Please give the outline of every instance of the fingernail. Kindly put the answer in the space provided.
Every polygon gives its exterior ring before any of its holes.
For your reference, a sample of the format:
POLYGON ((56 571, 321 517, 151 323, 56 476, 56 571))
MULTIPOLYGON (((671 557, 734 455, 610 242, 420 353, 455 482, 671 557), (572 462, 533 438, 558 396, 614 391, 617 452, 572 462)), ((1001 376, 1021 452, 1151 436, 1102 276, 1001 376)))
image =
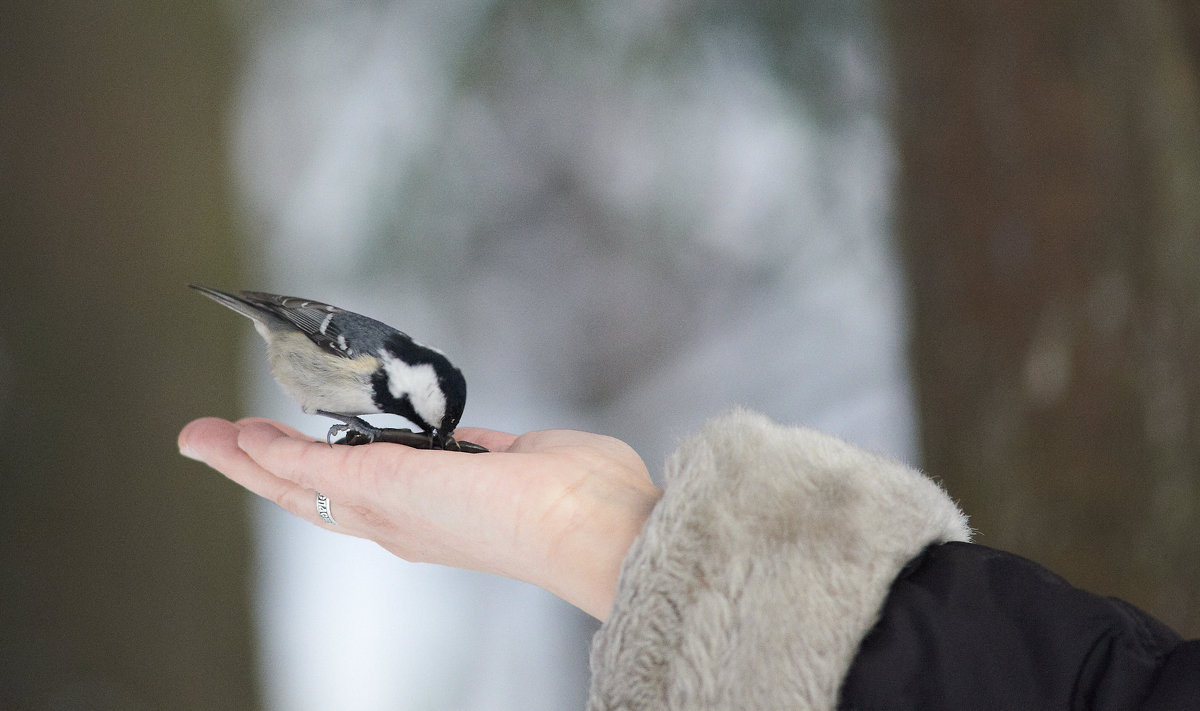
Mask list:
POLYGON ((196 461, 204 463, 204 459, 195 452, 187 443, 180 445, 179 450, 180 454, 183 456, 196 461))

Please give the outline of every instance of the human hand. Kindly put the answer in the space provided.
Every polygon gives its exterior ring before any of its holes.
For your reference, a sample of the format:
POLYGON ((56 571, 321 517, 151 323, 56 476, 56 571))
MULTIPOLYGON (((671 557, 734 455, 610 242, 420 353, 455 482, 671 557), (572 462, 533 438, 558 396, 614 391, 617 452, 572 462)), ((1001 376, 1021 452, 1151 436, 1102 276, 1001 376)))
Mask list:
POLYGON ((600 619, 607 618, 623 558, 661 495, 640 458, 629 446, 614 438, 571 430, 536 431, 519 436, 484 429, 459 428, 454 435, 486 446, 491 452, 481 454, 420 450, 383 442, 360 446, 332 446, 313 440, 277 422, 254 418, 234 422, 204 417, 185 426, 178 438, 181 453, 206 463, 253 492, 314 524, 374 541, 401 558, 493 573, 538 585, 600 619), (317 514, 316 490, 329 497, 336 528, 326 525, 317 514))

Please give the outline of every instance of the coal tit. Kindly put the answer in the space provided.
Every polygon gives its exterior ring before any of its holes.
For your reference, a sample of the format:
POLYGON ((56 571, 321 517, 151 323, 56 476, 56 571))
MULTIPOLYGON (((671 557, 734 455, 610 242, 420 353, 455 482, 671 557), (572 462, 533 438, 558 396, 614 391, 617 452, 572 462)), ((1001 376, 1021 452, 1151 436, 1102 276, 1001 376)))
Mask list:
POLYGON ((327 441, 344 432, 372 442, 386 432, 363 421, 358 415, 381 413, 397 414, 411 421, 427 434, 432 448, 457 448, 451 436, 465 410, 466 384, 463 374, 440 351, 417 343, 408 335, 376 320, 314 300, 249 291, 233 294, 191 283, 192 288, 247 317, 267 343, 271 371, 287 393, 298 402, 305 413, 324 415, 343 421, 329 429, 327 441))

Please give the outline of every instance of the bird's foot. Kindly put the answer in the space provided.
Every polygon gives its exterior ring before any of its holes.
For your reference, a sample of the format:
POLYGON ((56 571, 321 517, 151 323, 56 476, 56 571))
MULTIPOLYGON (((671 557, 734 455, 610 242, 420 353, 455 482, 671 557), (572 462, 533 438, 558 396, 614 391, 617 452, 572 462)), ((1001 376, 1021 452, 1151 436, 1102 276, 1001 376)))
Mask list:
MULTIPOLYGON (((439 438, 432 432, 417 432, 407 429, 382 428, 374 441, 400 444, 417 449, 423 449, 453 451, 475 454, 489 452, 487 448, 471 442, 455 439, 451 437, 439 438)), ((366 443, 365 439, 358 439, 356 435, 348 434, 346 444, 361 444, 366 443), (359 440, 353 442, 352 437, 359 440)))
POLYGON ((435 447, 448 451, 457 451, 467 453, 485 453, 490 450, 480 445, 470 442, 462 440, 457 440, 451 437, 447 437, 440 447, 435 447))
POLYGON ((332 446, 335 437, 345 435, 338 443, 346 445, 359 445, 380 442, 400 444, 418 449, 427 449, 453 451, 469 453, 483 453, 488 451, 485 447, 471 442, 456 440, 452 437, 439 437, 433 432, 414 432, 408 429, 386 428, 375 427, 358 417, 338 414, 325 411, 318 411, 315 413, 343 421, 342 423, 331 426, 327 434, 327 443, 332 446))
POLYGON ((326 411, 317 411, 318 414, 340 420, 342 423, 331 426, 327 433, 327 444, 332 446, 334 438, 340 435, 346 435, 342 443, 351 444, 359 444, 370 443, 382 438, 384 433, 383 429, 375 427, 358 417, 339 414, 326 411))

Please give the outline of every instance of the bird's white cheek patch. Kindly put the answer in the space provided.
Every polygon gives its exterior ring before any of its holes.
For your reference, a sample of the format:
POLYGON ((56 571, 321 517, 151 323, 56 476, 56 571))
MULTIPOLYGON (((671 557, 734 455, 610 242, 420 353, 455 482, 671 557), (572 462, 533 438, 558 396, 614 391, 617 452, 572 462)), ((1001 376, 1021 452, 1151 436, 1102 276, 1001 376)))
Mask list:
POLYGON ((445 397, 439 386, 436 373, 432 365, 428 364, 411 365, 397 359, 382 355, 381 360, 385 372, 388 378, 389 390, 392 396, 398 399, 407 396, 415 411, 421 418, 434 427, 440 426, 446 407, 445 397))

